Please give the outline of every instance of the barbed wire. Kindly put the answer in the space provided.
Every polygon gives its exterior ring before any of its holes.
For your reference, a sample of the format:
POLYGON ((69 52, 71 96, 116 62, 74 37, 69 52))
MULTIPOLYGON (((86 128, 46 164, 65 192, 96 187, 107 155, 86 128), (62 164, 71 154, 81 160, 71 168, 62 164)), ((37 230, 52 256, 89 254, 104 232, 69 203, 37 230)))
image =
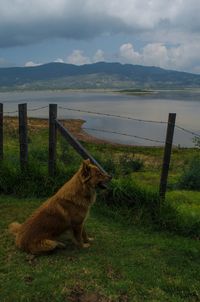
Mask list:
POLYGON ((119 132, 107 130, 92 128, 86 127, 81 128, 84 130, 89 130, 98 132, 102 132, 107 133, 120 135, 130 137, 144 140, 158 143, 165 144, 165 142, 163 141, 158 140, 154 139, 152 139, 148 138, 135 135, 119 132))
POLYGON ((200 137, 200 134, 194 132, 185 128, 178 125, 175 125, 176 128, 188 133, 193 135, 197 137, 200 137))
POLYGON ((152 123, 167 124, 167 122, 161 121, 150 120, 135 118, 127 116, 113 114, 107 113, 98 112, 94 111, 91 111, 79 109, 71 108, 60 106, 57 107, 60 109, 62 109, 70 111, 85 113, 98 115, 103 116, 113 117, 125 119, 137 121, 141 122, 152 123))
MULTIPOLYGON (((123 115, 112 114, 110 113, 106 113, 94 111, 85 110, 72 108, 60 106, 57 107, 60 109, 77 112, 84 113, 92 114, 97 115, 103 116, 112 117, 130 120, 147 123, 166 124, 168 124, 168 122, 162 121, 153 120, 149 120, 131 117, 123 115)), ((175 123, 175 128, 176 128, 185 132, 193 135, 197 137, 200 137, 200 134, 185 128, 176 124, 175 123)), ((44 106, 42 106, 28 109, 27 111, 30 112, 32 112, 48 108, 48 105, 44 106)), ((18 110, 14 110, 16 111, 9 111, 3 113, 5 114, 11 114, 18 113, 18 110)), ((129 134, 126 135, 130 136, 129 134)), ((155 141, 156 143, 156 140, 152 140, 155 141)), ((119 133, 118 133, 119 135, 121 134, 119 133)), ((137 137, 135 136, 134 136, 132 137, 137 137)), ((141 138, 139 137, 138 137, 136 138, 141 138)), ((157 142, 162 142, 160 141, 159 141, 157 142)))
MULTIPOLYGON (((48 105, 44 106, 38 107, 27 109, 27 112, 30 112, 40 110, 47 108, 48 108, 48 105)), ((7 111, 3 113, 5 114, 11 114, 18 113, 18 110, 14 110, 16 111, 7 111)))
POLYGON ((44 109, 50 107, 47 105, 45 106, 32 108, 27 110, 28 112, 31 111, 35 111, 44 109))
POLYGON ((9 111, 3 113, 5 114, 9 114, 18 113, 18 110, 14 111, 9 111))
MULTIPOLYGON (((60 106, 58 106, 58 108, 70 111, 72 111, 84 113, 93 114, 103 116, 113 117, 125 119, 141 122, 149 123, 166 124, 171 124, 169 123, 164 121, 150 120, 135 118, 127 116, 113 114, 107 113, 98 112, 94 111, 90 111, 79 109, 71 108, 60 106)), ((180 126, 176 124, 175 125, 176 128, 186 132, 195 136, 200 137, 200 134, 197 133, 185 128, 180 126)))

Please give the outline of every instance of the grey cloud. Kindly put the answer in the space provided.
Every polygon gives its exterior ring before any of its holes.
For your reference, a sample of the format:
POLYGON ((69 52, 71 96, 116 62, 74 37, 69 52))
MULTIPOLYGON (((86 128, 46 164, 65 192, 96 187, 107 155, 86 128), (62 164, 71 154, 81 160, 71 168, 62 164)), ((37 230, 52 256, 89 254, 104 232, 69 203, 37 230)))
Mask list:
POLYGON ((178 30, 185 32, 200 31, 200 17, 199 19, 200 4, 200 0, 185 0, 181 1, 177 0, 170 0, 166 1, 154 0, 150 1, 146 0, 109 0, 94 1, 88 0, 53 0, 49 1, 45 0, 22 0, 20 1, 16 0, 10 1, 4 0, 0 0, 0 47, 10 47, 20 45, 25 45, 39 42, 44 40, 53 38, 84 39, 90 39, 103 34, 124 33, 135 33, 142 34, 149 33, 153 35, 157 32, 167 29, 170 31, 178 30))
POLYGON ((5 27, 4 30, 0 29, 0 47, 6 47, 23 45, 35 43, 39 42, 46 39, 57 38, 66 38, 78 40, 90 39, 102 34, 107 33, 111 34, 114 33, 127 32, 131 32, 130 28, 124 24, 119 20, 115 18, 103 18, 103 20, 98 20, 98 17, 95 21, 88 18, 83 18, 78 20, 74 18, 67 18, 66 20, 62 20, 54 21, 48 20, 44 22, 42 20, 36 23, 15 25, 10 25, 5 27))
POLYGON ((4 22, 0 12, 0 47, 8 47, 32 44, 48 39, 55 38, 65 38, 79 40, 90 39, 102 34, 108 34, 124 32, 131 32, 130 26, 124 23, 119 17, 113 16, 109 16, 105 13, 101 14, 97 11, 90 14, 90 12, 71 9, 60 15, 44 15, 40 14, 34 18, 34 16, 29 20, 23 16, 17 16, 13 20, 9 19, 4 22))

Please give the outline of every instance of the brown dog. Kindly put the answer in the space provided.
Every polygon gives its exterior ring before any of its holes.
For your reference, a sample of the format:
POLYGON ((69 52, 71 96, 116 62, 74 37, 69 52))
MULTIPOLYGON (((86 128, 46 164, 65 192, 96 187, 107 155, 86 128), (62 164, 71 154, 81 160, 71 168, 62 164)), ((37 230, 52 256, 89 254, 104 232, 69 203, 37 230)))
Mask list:
POLYGON ((84 224, 91 206, 96 201, 96 196, 95 187, 109 180, 110 176, 102 171, 94 165, 92 165, 89 159, 84 161, 76 174, 53 196, 44 203, 22 224, 14 222, 9 225, 10 232, 15 235, 17 247, 22 249, 27 252, 34 254, 50 251, 58 247, 64 247, 63 243, 56 241, 56 238, 66 230, 71 230, 74 236, 74 240, 77 246, 82 247, 88 247, 90 239, 88 237, 84 228, 84 224))

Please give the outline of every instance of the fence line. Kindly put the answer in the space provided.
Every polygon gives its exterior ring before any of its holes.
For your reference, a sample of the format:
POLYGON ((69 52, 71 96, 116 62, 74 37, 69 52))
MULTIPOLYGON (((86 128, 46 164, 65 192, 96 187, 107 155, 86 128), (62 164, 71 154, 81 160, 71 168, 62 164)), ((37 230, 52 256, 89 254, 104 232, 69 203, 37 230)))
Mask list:
POLYGON ((174 126, 178 129, 179 129, 185 132, 193 135, 197 137, 200 137, 200 134, 198 134, 192 131, 182 127, 178 125, 174 126))
POLYGON ((19 113, 19 134, 20 152, 20 160, 21 170, 23 171, 27 168, 28 160, 28 136, 27 117, 27 105, 25 102, 24 104, 20 104, 18 105, 19 113))
POLYGON ((98 112, 84 110, 80 109, 71 108, 59 106, 57 107, 60 109, 71 111, 83 113, 85 113, 97 115, 103 116, 114 117, 124 119, 136 121, 141 122, 152 123, 167 124, 167 122, 162 121, 148 120, 136 118, 131 117, 127 116, 113 114, 98 112))
MULTIPOLYGON (((150 123, 165 124, 169 124, 169 122, 150 120, 141 119, 129 117, 127 116, 103 113, 78 109, 65 107, 61 106, 58 106, 58 108, 71 111, 86 113, 99 115, 103 116, 114 117, 118 118, 127 119, 135 121, 150 123)), ((155 139, 151 139, 149 138, 131 134, 101 129, 82 127, 83 130, 89 130, 99 132, 107 133, 111 133, 123 136, 135 138, 156 143, 163 144, 166 142, 159 140, 155 139)), ((194 132, 178 125, 175 125, 175 129, 176 128, 192 135, 200 138, 200 134, 194 132)), ((47 106, 43 106, 27 109, 27 112, 30 112, 44 109, 50 107, 46 105, 47 106)), ((17 109, 16 111, 9 111, 3 113, 5 114, 18 113, 17 109)), ((2 156, 2 154, 0 154, 0 159, 2 156)), ((175 143, 174 146, 178 146, 175 143)), ((1 146, 0 150, 2 150, 1 146)), ((1 136, 2 138, 2 133, 1 136)))
POLYGON ((174 132, 176 117, 176 113, 169 113, 168 121, 168 125, 167 129, 165 146, 164 151, 162 168, 160 180, 160 184, 159 191, 160 201, 164 201, 167 188, 167 183, 169 170, 171 155, 172 147, 174 132))
POLYGON ((9 114, 18 113, 18 110, 14 111, 9 111, 3 113, 5 114, 9 114))
POLYGON ((116 134, 129 137, 136 138, 148 141, 164 144, 166 142, 162 141, 153 139, 150 139, 148 138, 135 135, 129 134, 124 133, 120 132, 113 131, 101 129, 90 128, 86 127, 82 127, 83 130, 89 130, 99 132, 107 133, 116 134))
MULTIPOLYGON (((169 123, 164 121, 150 120, 142 119, 130 117, 128 116, 112 114, 85 110, 72 108, 60 106, 58 106, 59 109, 63 109, 64 110, 91 114, 103 116, 113 117, 117 118, 124 119, 141 122, 148 123, 163 124, 167 124, 169 123)), ((190 134, 200 138, 200 134, 199 134, 184 127, 180 126, 176 124, 175 127, 176 128, 190 134)), ((47 104, 46 106, 37 107, 28 109, 27 111, 30 112, 32 112, 48 108, 47 104)), ((11 114, 18 113, 18 110, 14 110, 16 111, 9 111, 3 113, 5 114, 11 114)), ((164 143, 163 141, 157 141, 152 139, 151 141, 153 142, 164 143)), ((139 138, 140 140, 140 137, 139 137, 134 136, 132 137, 139 138)), ((117 134, 121 135, 120 134, 121 133, 115 133, 117 134)), ((141 139, 145 139, 144 137, 142 138, 141 136, 141 139)), ((101 131, 99 128, 98 131, 101 131)), ((130 136, 128 133, 127 136, 130 136)), ((124 135, 125 134, 121 134, 122 135, 124 135)), ((98 130, 93 130, 96 131, 98 130)), ((104 131, 103 129, 102 132, 104 131)))
POLYGON ((55 104, 50 104, 49 107, 49 156, 48 167, 49 175, 53 177, 55 173, 56 169, 56 154, 57 136, 56 126, 57 110, 57 105, 55 104))
POLYGON ((49 106, 40 106, 42 107, 37 107, 28 109, 28 112, 40 110, 47 108, 49 108, 49 106))
MULTIPOLYGON (((49 162, 48 160, 49 168, 49 175, 54 177, 56 169, 56 152, 57 134, 57 130, 59 130, 61 134, 74 148, 83 158, 90 158, 92 162, 98 166, 104 173, 105 171, 101 166, 78 141, 68 130, 64 128, 62 124, 57 120, 57 104, 50 104, 49 107, 49 162)), ((98 113, 99 115, 103 115, 111 117, 125 118, 138 121, 165 124, 167 124, 167 132, 166 136, 162 170, 160 182, 160 191, 159 191, 161 199, 164 201, 167 184, 167 180, 169 169, 170 160, 172 147, 173 137, 175 125, 175 120, 176 114, 169 114, 168 122, 163 122, 137 119, 129 117, 119 116, 108 114, 104 114, 98 113)), ((26 167, 28 162, 28 146, 27 123, 27 104, 19 104, 18 108, 19 110, 19 131, 20 153, 20 158, 21 168, 23 171, 26 167)), ((102 130, 93 128, 83 128, 84 130, 88 130, 106 132, 121 135, 132 137, 149 141, 163 144, 165 142, 158 140, 129 134, 106 130, 102 130)), ((43 109, 48 107, 47 106, 43 106, 30 109, 29 111, 34 111, 43 109)), ((76 111, 97 114, 97 111, 96 113, 89 111, 76 110, 76 111)), ((1 110, 3 111, 3 105, 1 110)), ((58 107, 63 109, 63 107, 58 107)), ((3 117, 3 113, 1 114, 3 117)))
POLYGON ((71 145, 84 159, 88 159, 89 158, 92 162, 94 164, 98 167, 100 168, 100 169, 103 173, 107 173, 102 167, 94 158, 80 143, 69 131, 65 128, 64 127, 57 119, 56 121, 56 126, 59 131, 64 138, 67 139, 67 140, 71 145))
MULTIPOLYGON (((84 113, 92 114, 96 115, 112 117, 124 119, 130 120, 147 123, 165 124, 169 124, 169 123, 164 121, 150 120, 135 118, 127 116, 121 115, 112 114, 99 112, 94 111, 90 111, 79 109, 72 108, 60 106, 58 106, 59 109, 63 109, 64 110, 77 112, 84 113)), ((194 132, 190 130, 180 126, 176 124, 175 126, 176 128, 191 134, 195 136, 200 137, 200 134, 194 132)))
MULTIPOLYGON (((50 108, 49 107, 47 104, 46 106, 44 106, 32 108, 27 109, 27 112, 36 111, 41 110, 46 108, 50 108)), ((18 110, 14 110, 16 111, 9 111, 3 113, 5 114, 9 114, 18 113, 18 110)))

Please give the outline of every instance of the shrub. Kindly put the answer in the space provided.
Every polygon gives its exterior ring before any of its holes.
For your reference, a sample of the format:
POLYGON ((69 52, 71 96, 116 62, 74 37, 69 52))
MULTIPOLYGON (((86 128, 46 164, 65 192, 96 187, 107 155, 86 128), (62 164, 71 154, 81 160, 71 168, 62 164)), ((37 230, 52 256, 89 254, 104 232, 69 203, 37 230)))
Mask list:
POLYGON ((131 158, 127 156, 121 156, 119 160, 120 168, 121 166, 121 171, 123 175, 130 174, 130 173, 140 171, 143 167, 144 165, 142 160, 141 159, 137 159, 131 158))
POLYGON ((188 165, 181 176, 179 182, 179 188, 183 189, 192 190, 200 190, 200 155, 196 155, 190 160, 188 165))
POLYGON ((159 208, 159 198, 158 193, 152 190, 139 186, 133 182, 130 178, 120 178, 118 179, 113 179, 110 184, 108 189, 100 195, 100 198, 104 200, 108 205, 124 206, 136 209, 143 209, 145 212, 147 209, 153 219, 157 216, 159 208))
POLYGON ((14 194, 15 196, 22 197, 32 196, 37 197, 43 197, 50 196, 70 178, 74 174, 78 167, 72 165, 67 167, 61 163, 57 166, 56 174, 53 178, 48 176, 48 170, 47 165, 43 165, 36 159, 30 158, 27 169, 23 173, 21 170, 19 164, 12 165, 12 162, 5 160, 1 163, 0 168, 0 193, 5 194, 14 194))

